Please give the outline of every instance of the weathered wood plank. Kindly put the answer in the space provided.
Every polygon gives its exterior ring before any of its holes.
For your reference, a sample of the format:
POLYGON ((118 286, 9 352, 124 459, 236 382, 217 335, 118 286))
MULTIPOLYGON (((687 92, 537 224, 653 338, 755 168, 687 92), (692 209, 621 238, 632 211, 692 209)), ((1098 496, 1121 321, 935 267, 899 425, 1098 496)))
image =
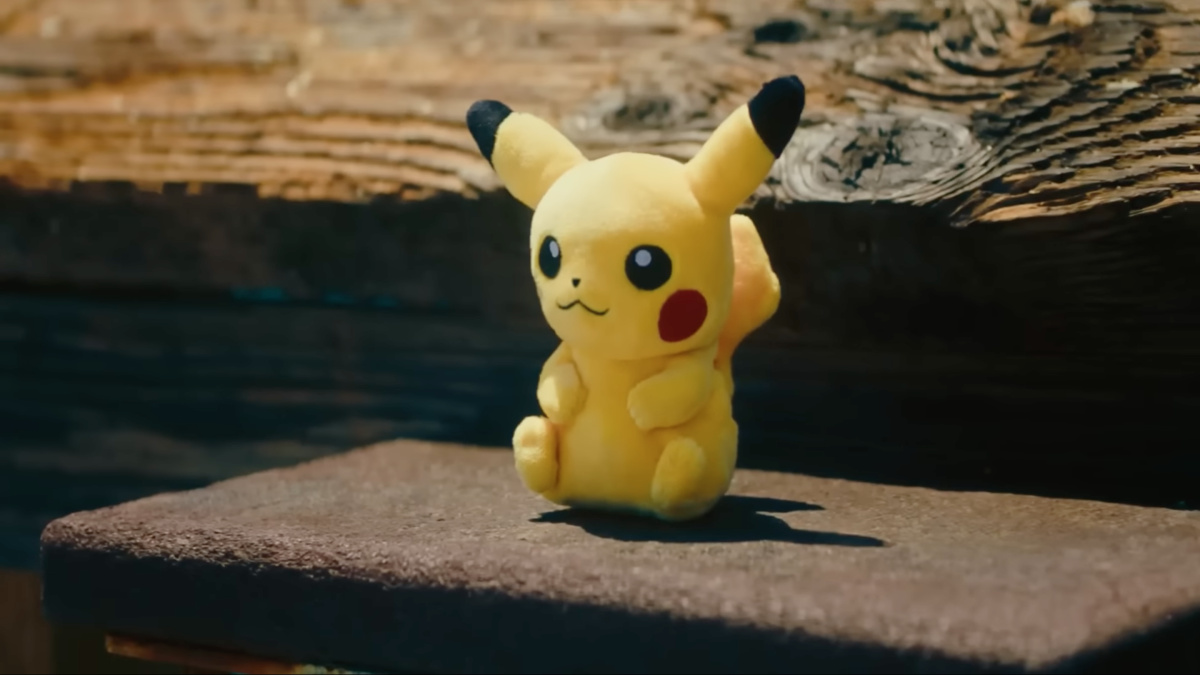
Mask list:
POLYGON ((1195 354, 1200 341, 1200 285, 1190 261, 1200 254, 1192 197, 1196 71, 1194 4, 1112 3, 1065 7, 1046 2, 856 3, 690 3, 649 0, 623 5, 525 0, 444 5, 436 2, 217 3, 215 13, 187 1, 112 5, 61 0, 15 10, 0 43, 0 61, 25 82, 50 72, 71 82, 62 92, 0 95, 0 172, 22 189, 5 197, 0 276, 11 289, 35 286, 148 289, 379 304, 417 310, 466 311, 503 325, 540 323, 521 259, 528 212, 497 194, 473 203, 454 195, 365 210, 313 200, 290 207, 260 197, 362 201, 380 195, 470 194, 496 185, 461 124, 462 109, 473 97, 495 96, 552 117, 592 153, 639 147, 686 156, 719 118, 772 72, 801 71, 813 93, 805 122, 754 212, 785 280, 785 305, 767 335, 811 348, 991 349, 1011 353, 1195 354), (30 196, 31 186, 68 188, 73 201, 30 196), (416 177, 366 178, 372 171, 427 172, 416 177))
POLYGON ((1189 177, 1197 145, 1184 140, 1198 128, 1197 5, 1182 1, 906 0, 902 2, 762 2, 642 0, 615 5, 585 0, 306 2, 133 2, 54 0, 12 9, 0 40, 0 173, 27 187, 67 187, 72 181, 121 180, 159 191, 166 184, 234 183, 251 186, 261 196, 355 201, 380 196, 418 198, 442 191, 470 194, 497 186, 462 125, 464 107, 478 97, 495 97, 554 119, 591 154, 640 147, 686 158, 720 118, 773 74, 797 71, 811 89, 804 125, 765 193, 781 201, 945 203, 959 207, 949 219, 958 225, 1080 213, 1122 198, 1140 213, 1194 201, 1189 177))
MULTIPOLYGON (((785 287, 781 310, 757 337, 767 343, 804 349, 856 349, 922 353, 957 352, 1147 360, 1148 369, 1167 358, 1176 375, 1200 376, 1200 287, 1193 261, 1200 256, 1200 233, 1190 211, 1123 219, 1112 208, 1067 220, 1047 218, 1005 224, 984 222, 970 228, 938 227, 936 214, 914 206, 811 204, 780 211, 762 204, 752 212, 785 287)), ((0 194, 0 289, 22 293, 179 299, 287 301, 457 316, 501 330, 547 335, 528 274, 525 208, 503 194, 470 201, 447 197, 413 203, 362 205, 261 199, 238 191, 191 196, 140 193, 119 185, 93 185, 69 195, 0 194)))
MULTIPOLYGON (((515 333, 458 321, 363 309, 35 299, 0 298, 0 419, 6 431, 0 464, 16 470, 2 493, 7 506, 48 514, 132 497, 140 490, 188 487, 400 436, 506 446, 516 420, 536 409, 532 385, 551 342, 545 332, 514 341, 515 333), (88 491, 86 476, 102 477, 110 495, 88 491), (55 480, 72 488, 45 490, 55 480)), ((1187 498, 1186 473, 1174 487, 1169 474, 1196 467, 1191 449, 1200 438, 1189 422, 1199 405, 1186 377, 1138 379, 1120 362, 851 351, 814 352, 805 356, 755 340, 736 360, 739 383, 735 405, 742 425, 743 461, 822 473, 842 471, 877 479, 929 481, 956 464, 962 475, 939 478, 967 484, 995 471, 1044 491, 1082 491, 1173 505, 1187 498), (1137 484, 1124 460, 1135 443, 1153 481, 1137 484), (876 452, 873 465, 854 466, 847 453, 876 452), (1103 478, 1118 469, 1120 482, 1103 478)))
MULTIPOLYGON (((377 441, 406 437, 506 446, 517 420, 537 409, 533 396, 538 369, 554 343, 548 331, 489 322, 476 312, 424 313, 393 308, 225 299, 208 294, 167 301, 116 293, 94 297, 51 294, 43 287, 40 294, 0 294, 0 551, 0 564, 33 568, 38 562, 37 536, 53 517, 324 456, 377 441)), ((1200 504, 1197 490, 1200 399, 1194 395, 1195 372, 1173 357, 1028 355, 962 351, 799 346, 783 330, 753 339, 734 361, 739 380, 734 410, 741 426, 741 465, 902 484, 1084 496, 1176 507, 1200 504)))

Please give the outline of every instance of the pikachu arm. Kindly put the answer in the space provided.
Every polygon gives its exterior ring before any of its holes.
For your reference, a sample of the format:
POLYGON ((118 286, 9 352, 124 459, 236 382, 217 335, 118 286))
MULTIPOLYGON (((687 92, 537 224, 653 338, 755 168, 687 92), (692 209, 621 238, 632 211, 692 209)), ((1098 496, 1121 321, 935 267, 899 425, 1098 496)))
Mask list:
POLYGON ((630 392, 627 403, 629 412, 638 428, 644 431, 678 426, 692 419, 700 412, 711 396, 714 387, 716 344, 705 348, 674 357, 669 360, 664 370, 638 383, 630 392))
POLYGON ((564 343, 558 347, 544 364, 540 374, 537 395, 538 402, 547 418, 558 425, 571 421, 581 408, 586 397, 586 392, 573 361, 570 348, 564 343))

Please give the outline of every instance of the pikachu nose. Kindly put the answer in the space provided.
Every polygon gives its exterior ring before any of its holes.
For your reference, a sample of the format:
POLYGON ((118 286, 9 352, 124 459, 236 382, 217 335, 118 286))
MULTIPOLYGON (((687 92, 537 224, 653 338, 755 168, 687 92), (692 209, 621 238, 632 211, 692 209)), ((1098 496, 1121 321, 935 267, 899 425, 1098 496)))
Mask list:
POLYGON ((578 287, 580 283, 581 280, 578 278, 572 278, 572 283, 573 287, 578 287))

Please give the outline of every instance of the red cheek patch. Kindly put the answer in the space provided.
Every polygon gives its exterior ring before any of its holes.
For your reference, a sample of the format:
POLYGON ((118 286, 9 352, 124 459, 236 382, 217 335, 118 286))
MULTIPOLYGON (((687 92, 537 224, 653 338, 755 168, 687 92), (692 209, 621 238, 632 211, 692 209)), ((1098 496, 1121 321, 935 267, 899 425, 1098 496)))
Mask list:
POLYGON ((658 323, 658 328, 661 339, 667 342, 679 342, 692 336, 701 328, 707 318, 707 303, 702 294, 694 290, 681 290, 672 294, 662 306, 658 323))

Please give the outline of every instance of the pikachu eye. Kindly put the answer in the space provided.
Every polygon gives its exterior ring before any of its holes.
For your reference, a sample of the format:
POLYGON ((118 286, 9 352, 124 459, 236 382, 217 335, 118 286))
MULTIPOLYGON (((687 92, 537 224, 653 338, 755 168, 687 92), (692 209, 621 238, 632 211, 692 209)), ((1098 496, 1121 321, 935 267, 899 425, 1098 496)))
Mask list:
POLYGON ((561 267, 562 258, 560 245, 553 236, 548 236, 543 239, 539 252, 538 260, 539 268, 546 277, 552 279, 556 277, 561 267))
POLYGON ((633 285, 639 289, 648 291, 656 289, 663 285, 670 279, 672 272, 672 263, 666 252, 657 246, 643 245, 633 249, 627 257, 625 267, 626 275, 633 285))

